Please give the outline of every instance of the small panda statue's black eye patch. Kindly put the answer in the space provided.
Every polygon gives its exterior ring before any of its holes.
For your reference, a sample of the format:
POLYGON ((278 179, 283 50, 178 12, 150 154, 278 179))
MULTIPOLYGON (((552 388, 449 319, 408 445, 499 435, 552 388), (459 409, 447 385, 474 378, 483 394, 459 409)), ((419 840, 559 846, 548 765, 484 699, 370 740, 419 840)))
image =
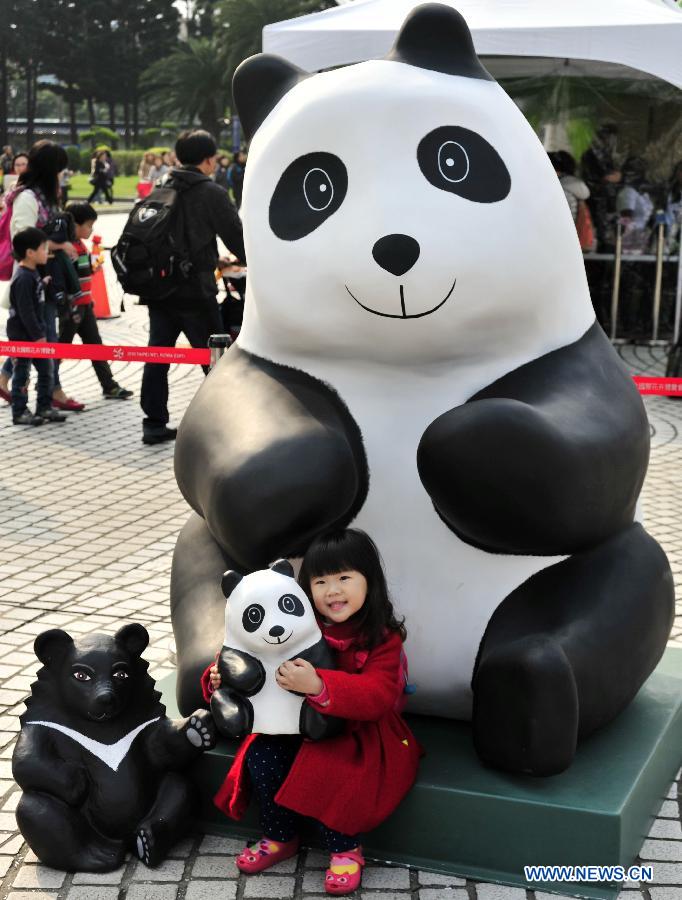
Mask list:
POLYGON ((430 183, 439 189, 456 194, 468 200, 481 203, 493 203, 506 198, 511 186, 511 179, 505 163, 495 149, 478 133, 460 126, 442 126, 430 132, 420 141, 417 151, 418 163, 423 174, 430 183))
POLYGON ((304 616, 305 612, 304 606, 299 598, 290 594, 286 594, 279 598, 278 605, 279 609, 286 614, 300 617, 304 616))
POLYGON ((242 621, 243 627, 246 632, 251 633, 255 632, 260 627, 265 615, 265 610, 260 604, 252 604, 244 610, 242 621))
POLYGON ((335 155, 325 152, 315 152, 299 157, 286 168, 279 180, 271 198, 269 210, 269 223, 274 234, 282 240, 293 241, 304 237, 311 233, 339 209, 346 195, 348 184, 347 170, 343 162, 335 155))

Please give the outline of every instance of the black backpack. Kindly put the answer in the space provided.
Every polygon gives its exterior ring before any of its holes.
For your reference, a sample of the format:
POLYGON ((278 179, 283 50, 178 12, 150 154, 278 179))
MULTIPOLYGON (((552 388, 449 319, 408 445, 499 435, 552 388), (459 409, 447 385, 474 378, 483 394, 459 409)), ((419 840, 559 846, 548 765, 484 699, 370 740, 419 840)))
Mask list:
POLYGON ((141 296, 146 299, 162 300, 168 297, 191 276, 193 267, 189 257, 189 248, 184 229, 183 196, 194 185, 178 180, 170 179, 164 183, 155 186, 145 200, 137 205, 131 213, 117 244, 112 248, 111 259, 119 281, 124 292, 141 296))

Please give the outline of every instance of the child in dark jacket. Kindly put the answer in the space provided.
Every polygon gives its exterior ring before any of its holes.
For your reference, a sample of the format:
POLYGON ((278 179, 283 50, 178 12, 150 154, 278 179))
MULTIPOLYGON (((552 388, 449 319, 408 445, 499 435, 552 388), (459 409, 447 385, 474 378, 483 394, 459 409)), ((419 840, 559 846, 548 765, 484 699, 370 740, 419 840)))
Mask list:
MULTIPOLYGON (((404 652, 405 627, 394 615, 378 550, 366 533, 352 529, 316 540, 306 554, 298 580, 315 606, 324 638, 337 652, 338 670, 316 669, 305 660, 295 659, 281 664, 276 679, 282 689, 302 693, 317 711, 348 720, 343 735, 314 743, 296 736, 250 735, 242 744, 229 773, 214 802, 229 815, 240 819, 248 802, 246 791, 249 779, 258 795, 264 838, 238 855, 237 868, 246 873, 259 872, 298 853, 300 817, 315 819, 331 858, 325 877, 325 890, 331 894, 347 894, 359 888, 364 861, 358 835, 377 826, 395 809, 415 781, 420 748, 400 714, 406 675, 404 652)), ((201 681, 206 700, 221 683, 216 665, 207 668, 201 681)))
MULTIPOLYGON (((48 239, 44 232, 34 227, 30 227, 16 233, 12 243, 14 254, 19 263, 10 285, 10 307, 7 328, 8 339, 14 341, 46 342, 46 330, 44 314, 45 294, 44 280, 36 269, 48 262, 48 239)), ((53 361, 49 358, 32 358, 17 357, 14 365, 11 396, 13 423, 19 425, 41 425, 45 422, 63 422, 67 418, 51 408, 53 381, 53 361), (35 416, 28 409, 26 386, 32 363, 38 372, 37 388, 38 396, 35 416)))

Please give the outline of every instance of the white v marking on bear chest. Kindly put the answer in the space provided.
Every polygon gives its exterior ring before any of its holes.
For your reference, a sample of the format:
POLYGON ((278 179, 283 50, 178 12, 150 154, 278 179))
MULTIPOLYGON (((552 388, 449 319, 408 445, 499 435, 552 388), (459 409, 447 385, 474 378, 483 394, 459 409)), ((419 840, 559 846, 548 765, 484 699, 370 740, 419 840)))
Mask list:
POLYGON ((106 744, 85 736, 75 730, 59 724, 46 721, 34 721, 26 722, 27 725, 39 725, 56 730, 71 738, 103 762, 115 772, 128 753, 136 736, 149 725, 159 720, 160 716, 143 723, 113 744, 106 744))

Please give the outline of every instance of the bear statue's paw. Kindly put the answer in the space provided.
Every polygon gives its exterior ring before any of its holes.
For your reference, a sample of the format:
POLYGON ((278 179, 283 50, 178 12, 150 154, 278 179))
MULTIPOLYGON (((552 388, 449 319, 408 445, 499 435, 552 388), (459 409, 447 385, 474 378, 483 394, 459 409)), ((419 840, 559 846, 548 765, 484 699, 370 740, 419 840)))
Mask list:
POLYGON ((474 745, 483 763, 503 770, 540 776, 556 774, 566 769, 572 762, 576 748, 579 719, 579 705, 575 678, 569 661, 559 643, 548 635, 530 635, 484 651, 473 681, 474 699, 473 721, 474 745))
POLYGON ((140 828, 137 833, 136 838, 136 848, 139 859, 147 866, 152 866, 156 864, 154 849, 154 841, 151 832, 144 828, 140 828))
POLYGON ((211 749, 215 744, 215 728, 209 713, 206 718, 200 718, 200 714, 196 714, 191 716, 185 733, 187 738, 192 745, 199 749, 211 749))

